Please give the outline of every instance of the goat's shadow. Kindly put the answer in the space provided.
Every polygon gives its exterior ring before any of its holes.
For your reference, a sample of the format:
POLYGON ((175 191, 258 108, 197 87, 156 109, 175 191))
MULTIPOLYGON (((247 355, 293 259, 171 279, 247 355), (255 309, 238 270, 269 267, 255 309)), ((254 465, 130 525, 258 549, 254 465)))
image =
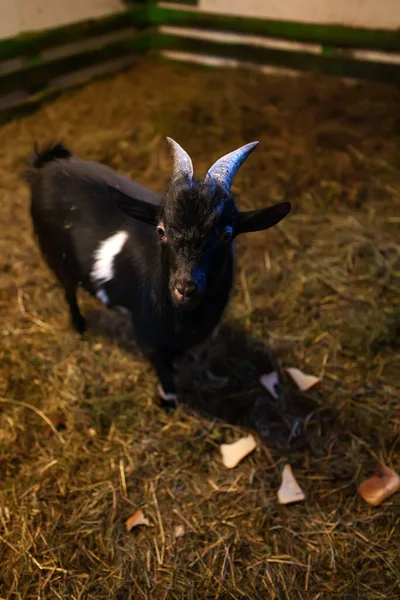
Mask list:
MULTIPOLYGON (((194 352, 187 355, 177 367, 177 380, 181 402, 190 410, 206 418, 237 426, 243 426, 258 433, 263 438, 281 447, 296 449, 308 449, 315 455, 323 454, 322 436, 327 441, 336 421, 336 416, 332 408, 325 405, 319 388, 300 393, 279 365, 277 358, 267 346, 243 330, 228 323, 223 323, 216 336, 194 352), (260 375, 277 370, 280 381, 276 389, 277 399, 273 398, 260 384, 260 375)), ((111 311, 91 310, 87 315, 90 335, 109 338, 127 352, 136 356, 140 354, 134 342, 129 318, 111 311)))

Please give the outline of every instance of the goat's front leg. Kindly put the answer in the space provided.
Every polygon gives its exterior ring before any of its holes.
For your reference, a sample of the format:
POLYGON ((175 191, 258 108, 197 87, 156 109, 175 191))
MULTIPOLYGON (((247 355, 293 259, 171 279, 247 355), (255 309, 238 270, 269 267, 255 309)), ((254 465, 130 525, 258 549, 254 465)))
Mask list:
POLYGON ((147 354, 148 359, 152 365, 156 372, 159 380, 158 389, 161 407, 167 410, 172 410, 176 408, 178 403, 178 399, 176 387, 174 379, 174 362, 176 358, 176 354, 166 349, 160 349, 147 354))

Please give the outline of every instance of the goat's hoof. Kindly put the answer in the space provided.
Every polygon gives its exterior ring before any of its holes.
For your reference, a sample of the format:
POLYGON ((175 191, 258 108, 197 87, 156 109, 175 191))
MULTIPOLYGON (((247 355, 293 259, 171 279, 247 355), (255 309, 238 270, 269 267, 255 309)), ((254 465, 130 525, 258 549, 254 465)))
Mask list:
POLYGON ((161 408, 167 412, 174 412, 178 405, 178 401, 177 398, 173 399, 166 399, 161 397, 160 400, 160 404, 161 408))
POLYGON ((74 328, 78 333, 82 335, 86 331, 87 327, 85 318, 83 317, 79 317, 81 318, 74 319, 72 322, 74 328))

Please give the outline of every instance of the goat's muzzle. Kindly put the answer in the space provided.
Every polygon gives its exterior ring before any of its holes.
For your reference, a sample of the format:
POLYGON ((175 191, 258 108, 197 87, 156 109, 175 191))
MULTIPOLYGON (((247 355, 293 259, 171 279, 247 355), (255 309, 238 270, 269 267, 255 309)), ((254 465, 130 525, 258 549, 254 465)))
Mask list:
POLYGON ((175 305, 185 310, 191 310, 198 305, 203 295, 203 287, 200 283, 193 279, 186 279, 177 279, 174 284, 172 291, 173 298, 175 305))

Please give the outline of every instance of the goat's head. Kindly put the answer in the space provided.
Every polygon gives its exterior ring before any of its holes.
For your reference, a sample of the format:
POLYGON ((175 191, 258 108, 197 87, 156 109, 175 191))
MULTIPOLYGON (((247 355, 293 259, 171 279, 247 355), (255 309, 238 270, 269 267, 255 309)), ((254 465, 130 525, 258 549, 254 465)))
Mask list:
POLYGON ((290 203, 286 202, 258 210, 243 212, 238 211, 231 193, 231 186, 237 171, 258 144, 258 142, 249 143, 217 160, 209 170, 203 181, 194 181, 192 161, 183 148, 171 138, 167 138, 172 156, 173 165, 171 182, 159 207, 139 201, 117 201, 121 209, 134 218, 145 221, 155 226, 163 251, 167 255, 169 267, 169 284, 171 296, 175 305, 188 310, 195 308, 201 300, 207 288, 210 270, 216 263, 222 265, 226 256, 231 252, 231 246, 235 237, 242 233, 264 230, 275 225, 285 217, 290 210, 290 203))

